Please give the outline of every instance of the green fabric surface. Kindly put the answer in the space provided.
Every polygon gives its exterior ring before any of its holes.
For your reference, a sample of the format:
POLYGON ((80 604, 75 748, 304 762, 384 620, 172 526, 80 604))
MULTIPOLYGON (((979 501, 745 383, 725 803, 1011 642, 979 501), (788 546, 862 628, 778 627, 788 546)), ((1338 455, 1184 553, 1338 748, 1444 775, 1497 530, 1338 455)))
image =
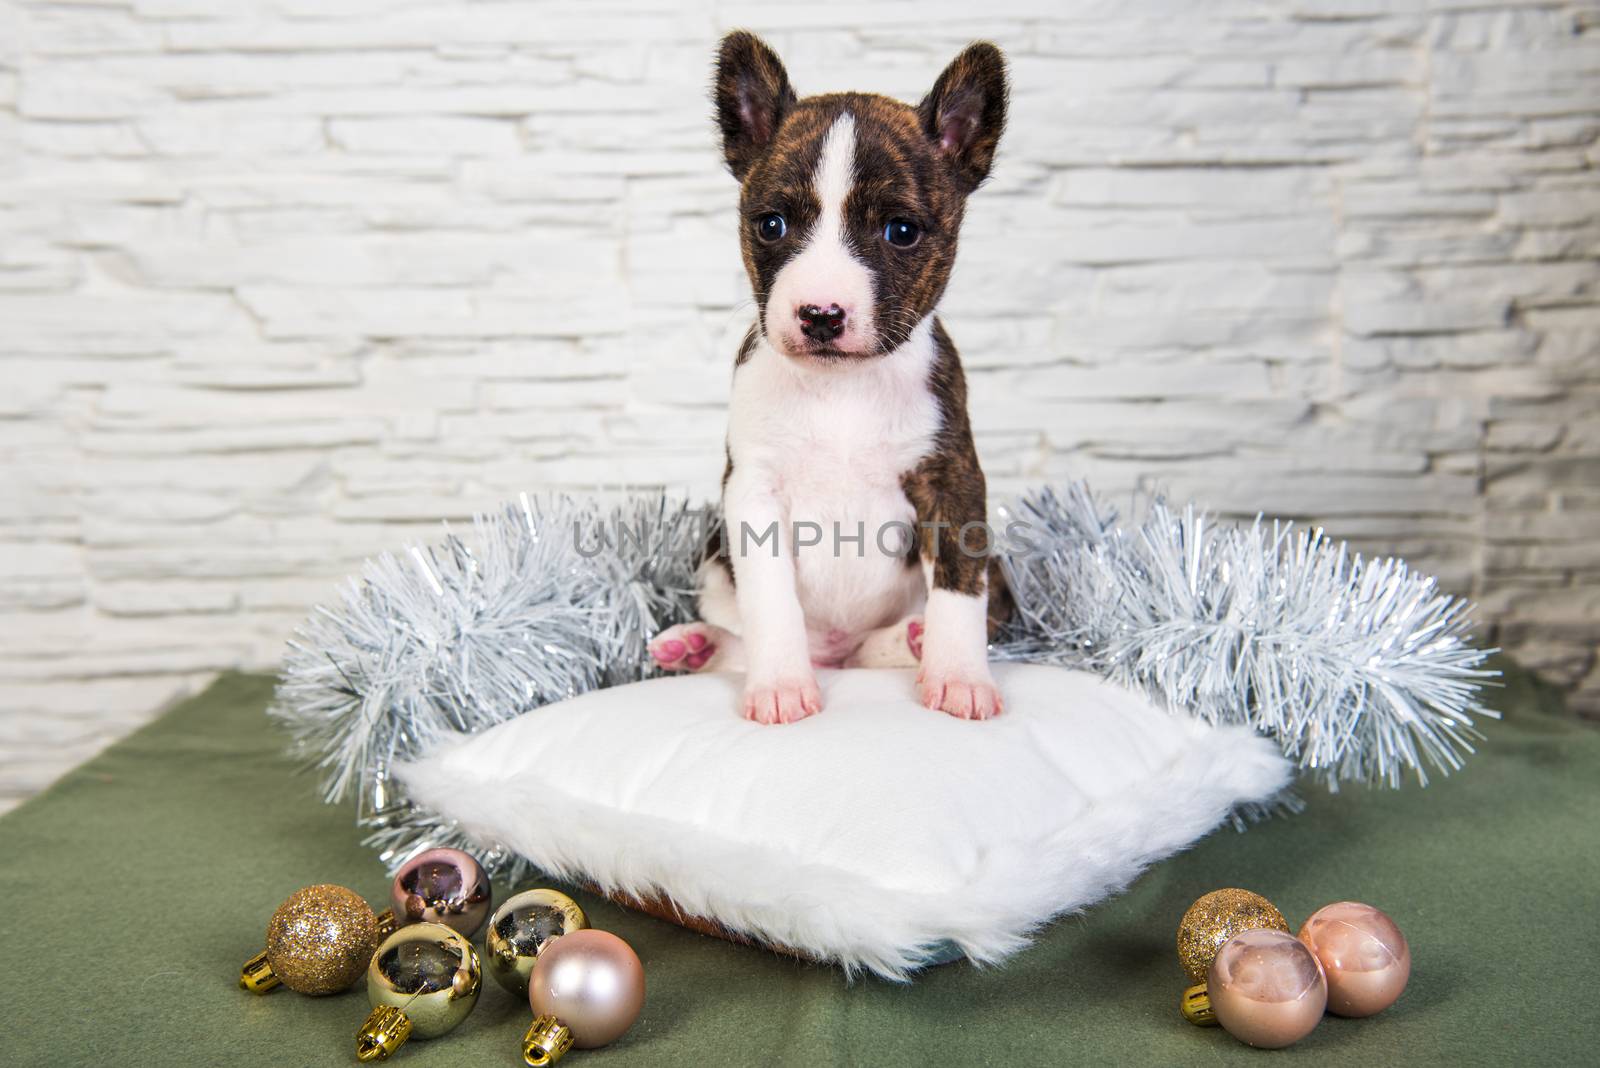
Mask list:
MULTIPOLYGON (((577 893, 593 924, 626 937, 645 963, 649 994, 639 1023, 612 1048, 568 1055, 573 1068, 635 1065, 1244 1064, 1274 1059, 1367 1064, 1600 1064, 1600 1013, 1595 994, 1600 937, 1600 730, 1538 710, 1538 694, 1507 692, 1508 721, 1485 725, 1488 740, 1464 773, 1419 790, 1308 792, 1309 811, 1238 833, 1226 829, 1148 873, 1126 894, 1055 925, 1004 967, 943 966, 904 986, 868 979, 849 984, 838 971, 716 941, 577 893), (1388 910, 1409 937, 1415 963, 1410 988, 1392 1009, 1366 1021, 1329 1017, 1307 1040, 1278 1054, 1249 1050, 1218 1029, 1194 1029, 1177 1015, 1184 979, 1172 950, 1175 925, 1192 898, 1230 884, 1267 894, 1296 925, 1317 906, 1348 897, 1388 910)), ((5 958, 0 1060, 9 1065, 353 1065, 353 1034, 368 1010, 364 987, 319 1000, 280 990, 259 998, 236 988, 238 966, 258 949, 267 918, 284 895, 310 882, 340 882, 379 902, 388 882, 376 859, 360 845, 348 809, 320 805, 310 777, 295 774, 264 712, 271 679, 234 674, 77 770, 0 821, 5 958)), ((392 1062, 409 1066, 516 1065, 529 1011, 487 980, 476 1012, 451 1036, 410 1043, 392 1062)))

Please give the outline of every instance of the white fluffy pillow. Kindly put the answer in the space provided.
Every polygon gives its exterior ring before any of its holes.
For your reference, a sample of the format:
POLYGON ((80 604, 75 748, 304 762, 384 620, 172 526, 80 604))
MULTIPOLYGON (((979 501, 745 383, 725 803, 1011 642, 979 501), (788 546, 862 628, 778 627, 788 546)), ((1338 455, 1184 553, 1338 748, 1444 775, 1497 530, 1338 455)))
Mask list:
POLYGON ((459 823, 481 845, 510 847, 546 872, 640 897, 666 896, 681 909, 753 938, 899 978, 952 945, 976 961, 995 961, 1019 949, 1037 926, 1120 890, 1150 863, 1183 848, 1218 824, 1237 803, 1268 799, 1287 784, 1291 769, 1272 742, 1240 727, 1211 728, 1090 675, 1047 666, 1000 664, 994 670, 1006 702, 1006 714, 988 722, 965 722, 917 705, 910 670, 822 671, 825 711, 794 725, 761 727, 736 712, 739 676, 699 675, 660 678, 591 693, 540 709, 440 749, 399 772, 414 801, 459 823))

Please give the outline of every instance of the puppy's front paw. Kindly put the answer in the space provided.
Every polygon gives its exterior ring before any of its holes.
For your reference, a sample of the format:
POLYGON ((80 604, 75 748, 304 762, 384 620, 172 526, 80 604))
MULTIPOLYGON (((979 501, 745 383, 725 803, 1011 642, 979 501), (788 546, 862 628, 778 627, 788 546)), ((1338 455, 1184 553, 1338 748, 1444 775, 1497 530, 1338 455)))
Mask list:
POLYGON ((942 711, 961 719, 985 720, 1000 715, 1003 710, 1003 701, 987 670, 979 672, 943 672, 925 667, 917 681, 919 697, 925 707, 942 711))
POLYGON ((821 711, 822 704, 820 690, 814 678, 809 676, 801 679, 783 679, 768 683, 748 682, 743 697, 742 711, 745 717, 758 723, 767 724, 792 723, 821 711))

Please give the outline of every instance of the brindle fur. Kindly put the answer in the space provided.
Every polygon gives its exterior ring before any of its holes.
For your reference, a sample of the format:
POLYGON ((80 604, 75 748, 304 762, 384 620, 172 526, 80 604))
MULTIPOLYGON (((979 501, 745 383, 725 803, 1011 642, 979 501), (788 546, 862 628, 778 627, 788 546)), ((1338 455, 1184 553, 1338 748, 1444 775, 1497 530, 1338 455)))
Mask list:
MULTIPOLYGON (((726 529, 715 527, 709 531, 702 560, 714 562, 726 573, 730 586, 735 585, 736 579, 729 552, 726 529)), ((748 360, 757 346, 759 335, 757 326, 752 325, 747 331, 737 352, 735 363, 736 368, 748 360)), ((733 472, 734 466, 731 450, 725 442, 725 465, 721 483, 724 490, 733 472)))
MULTIPOLYGON (((721 45, 713 92, 728 168, 740 180, 741 250, 764 330, 767 298, 778 272, 803 244, 822 211, 811 185, 827 133, 847 111, 855 122, 854 184, 844 207, 846 244, 878 280, 875 302, 876 344, 871 354, 841 359, 879 359, 905 343, 918 323, 933 313, 947 286, 955 258, 966 197, 987 178, 1005 120, 1008 94, 1002 55, 989 43, 973 44, 949 66, 917 108, 876 94, 836 93, 798 99, 778 58, 760 39, 742 31, 729 34, 721 45), (895 217, 917 223, 923 236, 911 250, 892 247, 880 238, 885 223, 895 217), (789 227, 784 238, 770 244, 757 237, 757 220, 771 212, 783 214, 789 227)), ((933 326, 937 355, 928 380, 943 420, 930 452, 901 477, 901 486, 921 525, 921 536, 907 566, 931 562, 933 587, 971 595, 988 588, 990 633, 1010 615, 1011 601, 987 537, 986 482, 975 449, 966 408, 966 384, 956 348, 936 317, 933 326)), ((734 366, 745 363, 756 345, 758 326, 742 342, 734 366)), ((711 557, 734 577, 725 540, 711 557)), ((723 484, 733 469, 730 455, 723 484)))
POLYGON ((937 354, 930 376, 930 387, 941 411, 941 428, 932 449, 917 466, 900 477, 902 488, 916 511, 920 533, 918 552, 908 563, 914 566, 931 561, 934 587, 971 595, 982 592, 988 579, 990 637, 1011 615, 1012 602, 997 560, 991 555, 986 520, 986 480, 978 460, 966 408, 966 384, 956 348, 941 323, 936 318, 933 331, 937 354))

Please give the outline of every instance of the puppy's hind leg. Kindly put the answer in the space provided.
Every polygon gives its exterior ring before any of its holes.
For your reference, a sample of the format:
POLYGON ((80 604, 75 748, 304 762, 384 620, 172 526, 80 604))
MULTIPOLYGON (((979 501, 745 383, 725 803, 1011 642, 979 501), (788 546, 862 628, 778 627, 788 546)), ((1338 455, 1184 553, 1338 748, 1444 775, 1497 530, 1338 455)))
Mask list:
POLYGON ((914 616, 870 632, 844 664, 848 668, 896 668, 915 667, 920 663, 923 628, 922 616, 914 616))
POLYGON ((657 635, 648 643, 648 651, 663 671, 737 671, 743 669, 744 655, 742 638, 721 627, 700 620, 671 627, 657 635))
POLYGON ((699 603, 702 620, 669 627, 650 641, 648 651, 663 671, 745 671, 744 642, 735 629, 738 625, 738 614, 732 584, 725 561, 712 558, 703 563, 698 576, 701 588, 699 603))

